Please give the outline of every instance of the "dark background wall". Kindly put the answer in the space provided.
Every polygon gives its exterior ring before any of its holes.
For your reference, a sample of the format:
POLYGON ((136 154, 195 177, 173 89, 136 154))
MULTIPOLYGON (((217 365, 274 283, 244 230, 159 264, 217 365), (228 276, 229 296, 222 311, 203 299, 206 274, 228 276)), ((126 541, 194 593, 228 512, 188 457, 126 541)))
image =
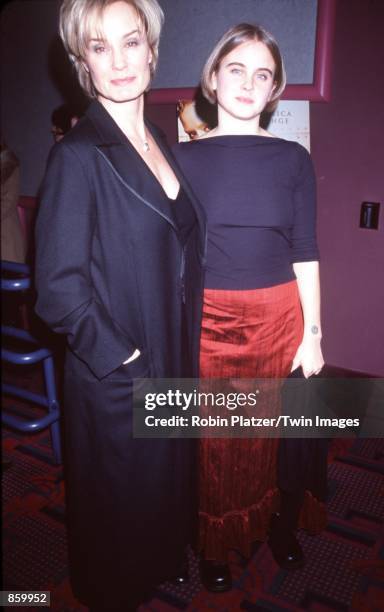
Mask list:
MULTIPOLYGON (((337 0, 337 7, 331 103, 311 103, 311 145, 318 178, 319 210, 319 239, 322 258, 324 349, 327 363, 368 373, 384 376, 384 196, 383 160, 384 114, 383 56, 384 2, 380 0, 337 0), (366 200, 382 202, 379 231, 358 228, 361 202, 366 200)), ((4 138, 22 161, 22 194, 35 195, 44 170, 45 161, 52 143, 50 116, 53 109, 65 101, 79 108, 85 102, 74 82, 55 35, 59 0, 16 0, 2 14, 2 130, 4 138)), ((176 138, 175 106, 168 105, 148 108, 150 117, 161 125, 173 142, 176 138)), ((210 19, 206 18, 208 37, 210 30, 210 19)), ((175 63, 180 57, 175 53, 175 63)))
POLYGON ((53 143, 51 132, 51 115, 53 110, 64 102, 73 103, 77 106, 82 106, 84 99, 77 85, 57 34, 60 0, 16 0, 6 4, 1 13, 1 89, 2 93, 1 114, 2 137, 17 155, 21 163, 21 190, 23 195, 35 195, 44 172, 47 155, 53 143))
POLYGON ((203 66, 214 44, 228 28, 239 22, 259 22, 272 32, 278 41, 284 57, 289 84, 312 83, 317 7, 317 0, 159 0, 166 16, 160 48, 160 59, 153 87, 163 88, 176 87, 190 87, 198 83, 203 66), (175 57, 181 58, 176 64, 175 57))

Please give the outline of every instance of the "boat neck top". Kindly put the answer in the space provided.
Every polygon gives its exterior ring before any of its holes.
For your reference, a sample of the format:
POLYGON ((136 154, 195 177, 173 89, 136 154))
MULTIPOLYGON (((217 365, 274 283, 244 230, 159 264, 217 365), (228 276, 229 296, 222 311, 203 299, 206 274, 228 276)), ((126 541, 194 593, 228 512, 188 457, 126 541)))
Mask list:
POLYGON ((207 261, 205 287, 216 289, 250 289, 274 286, 295 279, 292 263, 319 260, 316 238, 316 185, 312 161, 306 149, 297 143, 279 138, 256 135, 218 135, 175 145, 173 151, 183 172, 206 212, 208 231, 207 261))

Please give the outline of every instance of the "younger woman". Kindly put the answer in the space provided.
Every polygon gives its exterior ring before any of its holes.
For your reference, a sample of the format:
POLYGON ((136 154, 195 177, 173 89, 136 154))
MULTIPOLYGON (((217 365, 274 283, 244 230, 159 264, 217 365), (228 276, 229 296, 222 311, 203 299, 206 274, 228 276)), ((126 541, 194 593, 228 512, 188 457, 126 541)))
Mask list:
MULTIPOLYGON (((210 54, 203 71, 202 87, 205 98, 218 105, 218 126, 208 134, 193 142, 176 145, 175 152, 182 169, 205 209, 208 225, 208 243, 200 363, 201 378, 283 378, 301 366, 305 378, 319 373, 323 365, 321 346, 319 268, 315 229, 315 179, 310 156, 301 145, 275 137, 260 127, 260 113, 274 109, 285 85, 285 73, 280 51, 274 38, 260 26, 241 24, 227 31, 210 54)), ((278 439, 202 439, 200 446, 200 545, 206 560, 203 566, 203 581, 207 588, 216 591, 230 588, 231 580, 227 562, 228 549, 235 548, 248 556, 252 541, 266 539, 272 512, 280 507, 280 515, 275 517, 273 533, 270 542, 276 559, 284 568, 297 567, 302 564, 302 554, 294 533, 304 492, 279 491, 277 480, 278 439)), ((320 516, 324 506, 307 491, 306 503, 310 505, 313 519, 320 516)))

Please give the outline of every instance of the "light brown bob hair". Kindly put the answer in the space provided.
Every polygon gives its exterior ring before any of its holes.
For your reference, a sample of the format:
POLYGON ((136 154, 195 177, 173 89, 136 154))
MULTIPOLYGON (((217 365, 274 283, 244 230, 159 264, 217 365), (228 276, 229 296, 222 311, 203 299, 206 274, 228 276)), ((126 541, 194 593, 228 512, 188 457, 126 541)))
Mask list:
MULTIPOLYGON (((89 74, 84 66, 85 54, 90 36, 90 29, 93 24, 93 18, 96 17, 96 27, 100 25, 103 11, 109 5, 119 0, 63 0, 60 10, 59 33, 69 57, 75 68, 80 85, 89 97, 95 97, 96 93, 89 74)), ((121 0, 134 8, 137 13, 140 25, 145 33, 152 53, 152 61, 150 65, 151 77, 153 76, 158 60, 158 49, 160 36, 164 18, 164 14, 157 0, 121 0)))
POLYGON ((207 60, 203 69, 201 81, 201 86, 203 94, 210 103, 214 104, 218 100, 215 92, 212 87, 212 75, 218 71, 221 61, 233 50, 244 43, 252 41, 259 41, 266 45, 274 60, 276 67, 274 77, 275 87, 271 99, 265 107, 265 111, 272 112, 276 107, 279 99, 286 85, 286 75, 283 60, 277 43, 273 36, 261 26, 256 24, 241 23, 231 28, 220 38, 207 60))

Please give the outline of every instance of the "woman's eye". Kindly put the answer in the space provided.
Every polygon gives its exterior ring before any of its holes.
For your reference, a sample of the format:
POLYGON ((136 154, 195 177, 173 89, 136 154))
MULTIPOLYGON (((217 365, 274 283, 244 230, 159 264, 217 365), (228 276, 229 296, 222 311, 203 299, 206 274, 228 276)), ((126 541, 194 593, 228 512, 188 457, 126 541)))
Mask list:
POLYGON ((128 42, 127 40, 126 46, 130 48, 138 46, 138 44, 139 44, 137 40, 129 40, 128 42))
POLYGON ((105 47, 101 45, 99 45, 94 47, 94 52, 98 54, 99 54, 105 51, 105 47))
POLYGON ((265 81, 269 78, 268 77, 266 74, 262 73, 261 73, 258 75, 258 79, 264 81, 265 81))
POLYGON ((232 74, 237 75, 241 74, 242 73, 241 69, 237 68, 232 68, 231 71, 232 74))

